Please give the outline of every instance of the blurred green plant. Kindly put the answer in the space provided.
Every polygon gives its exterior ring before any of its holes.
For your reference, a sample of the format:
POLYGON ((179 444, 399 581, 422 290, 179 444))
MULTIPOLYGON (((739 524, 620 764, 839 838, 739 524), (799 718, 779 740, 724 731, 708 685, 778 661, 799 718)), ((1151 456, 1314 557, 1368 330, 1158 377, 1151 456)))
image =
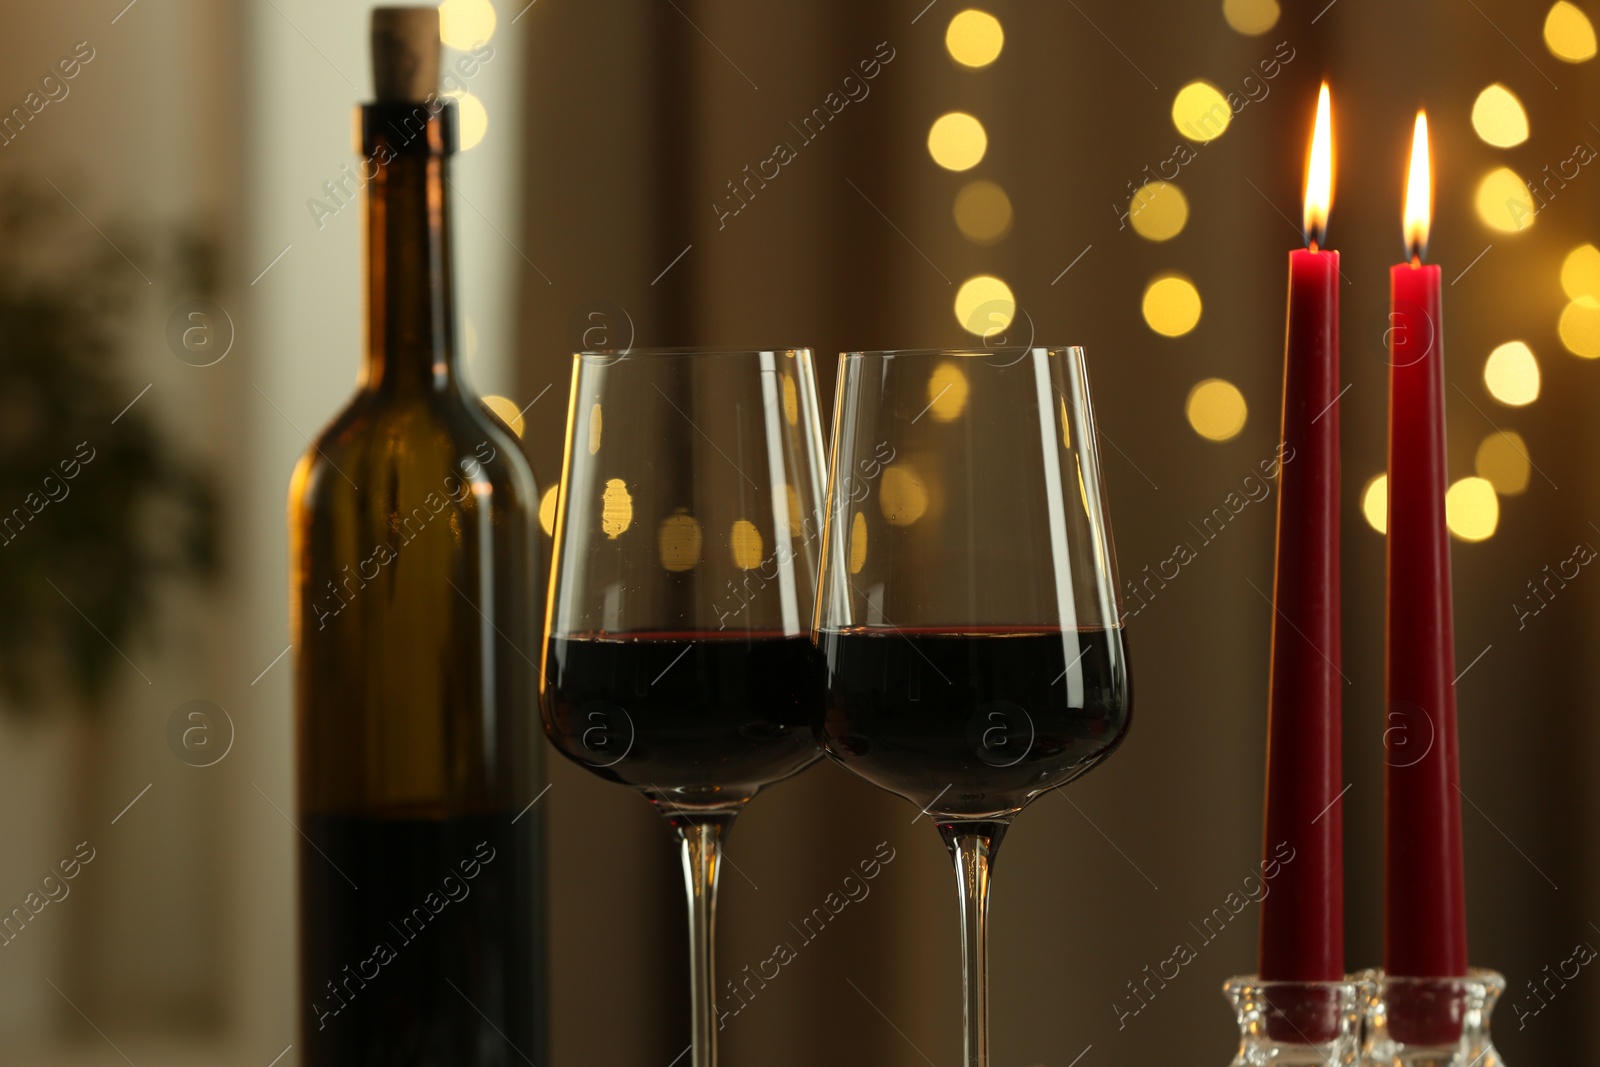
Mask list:
POLYGON ((201 296, 210 286, 213 258, 205 242, 190 235, 168 235, 161 244, 116 231, 117 247, 98 238, 56 190, 14 180, 0 183, 0 711, 16 715, 35 714, 69 696, 89 711, 103 707, 109 687, 130 672, 123 653, 149 644, 161 591, 176 582, 205 583, 218 571, 217 498, 210 472, 180 452, 159 432, 148 396, 128 407, 146 383, 131 376, 131 319, 152 286, 118 248, 144 260, 162 283, 201 296))

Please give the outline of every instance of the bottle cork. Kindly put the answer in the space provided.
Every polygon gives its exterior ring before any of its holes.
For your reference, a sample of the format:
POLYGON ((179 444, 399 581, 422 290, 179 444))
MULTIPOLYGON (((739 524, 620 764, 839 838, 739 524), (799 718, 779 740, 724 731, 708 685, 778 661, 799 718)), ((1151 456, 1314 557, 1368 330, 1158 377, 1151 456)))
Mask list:
POLYGON ((440 21, 437 7, 390 6, 372 9, 371 42, 375 97, 378 102, 421 102, 437 91, 441 57, 440 21))

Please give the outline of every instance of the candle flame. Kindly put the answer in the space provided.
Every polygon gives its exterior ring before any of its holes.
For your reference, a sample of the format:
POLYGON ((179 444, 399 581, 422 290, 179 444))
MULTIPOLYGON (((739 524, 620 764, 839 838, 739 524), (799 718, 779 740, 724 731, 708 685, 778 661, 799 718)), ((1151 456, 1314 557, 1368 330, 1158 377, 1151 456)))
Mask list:
POLYGON ((1314 249, 1325 242, 1328 217, 1331 207, 1333 188, 1333 145, 1331 131, 1331 104, 1328 84, 1323 81, 1319 93, 1314 128, 1307 168, 1304 204, 1304 231, 1308 245, 1314 249))
POLYGON ((1420 262, 1425 254, 1431 220, 1432 202, 1432 186, 1427 119, 1424 111, 1418 111, 1415 124, 1408 173, 1403 222, 1408 256, 1414 264, 1420 262))

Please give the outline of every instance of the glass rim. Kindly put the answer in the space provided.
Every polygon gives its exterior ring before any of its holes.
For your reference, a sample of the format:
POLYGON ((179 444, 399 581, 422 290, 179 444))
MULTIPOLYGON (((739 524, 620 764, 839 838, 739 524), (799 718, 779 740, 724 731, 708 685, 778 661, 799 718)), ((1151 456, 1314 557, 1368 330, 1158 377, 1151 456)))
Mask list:
POLYGON ((1021 346, 1000 346, 980 348, 919 348, 880 350, 847 350, 840 353, 841 358, 861 358, 872 357, 885 358, 934 356, 957 357, 979 357, 1000 354, 1023 355, 1033 353, 1075 353, 1081 356, 1085 353, 1083 346, 1074 344, 1060 345, 1034 345, 1021 346))
POLYGON ((1357 990, 1371 979, 1363 972, 1354 972, 1336 980, 1263 979, 1258 974, 1236 975, 1224 981, 1224 993, 1248 990, 1273 989, 1291 987, 1309 990, 1357 990))
POLYGON ((573 352, 573 358, 595 357, 610 358, 624 358, 632 356, 655 357, 723 356, 780 354, 813 356, 815 350, 809 346, 745 347, 709 346, 657 346, 653 347, 629 346, 623 348, 578 350, 573 352))
POLYGON ((1506 981, 1503 974, 1490 968, 1470 967, 1465 975, 1453 976, 1412 976, 1392 975, 1380 969, 1374 969, 1371 980, 1384 988, 1397 987, 1422 988, 1427 987, 1450 988, 1469 983, 1504 986, 1506 981))

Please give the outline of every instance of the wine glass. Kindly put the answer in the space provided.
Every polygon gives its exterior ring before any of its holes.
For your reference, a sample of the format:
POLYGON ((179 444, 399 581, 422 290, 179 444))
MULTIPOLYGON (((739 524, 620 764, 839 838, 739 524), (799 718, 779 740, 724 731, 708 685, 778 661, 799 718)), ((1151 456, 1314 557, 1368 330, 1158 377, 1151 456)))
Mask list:
POLYGON ((987 1067, 985 931, 989 879, 996 851, 1012 818, 1036 796, 1086 773, 1119 746, 1131 719, 1131 694, 1113 554, 1082 349, 1034 348, 846 353, 838 373, 823 564, 813 638, 826 657, 827 693, 816 731, 828 755, 864 779, 907 798, 932 817, 955 862, 962 906, 966 1067, 987 1067))
POLYGON ((546 734, 563 754, 604 778, 637 788, 663 814, 680 841, 688 891, 694 1067, 714 1066, 713 926, 720 846, 739 810, 762 788, 796 773, 821 756, 810 724, 823 699, 822 663, 809 637, 821 549, 822 443, 811 351, 636 350, 576 354, 564 462, 558 498, 540 703, 546 734))

